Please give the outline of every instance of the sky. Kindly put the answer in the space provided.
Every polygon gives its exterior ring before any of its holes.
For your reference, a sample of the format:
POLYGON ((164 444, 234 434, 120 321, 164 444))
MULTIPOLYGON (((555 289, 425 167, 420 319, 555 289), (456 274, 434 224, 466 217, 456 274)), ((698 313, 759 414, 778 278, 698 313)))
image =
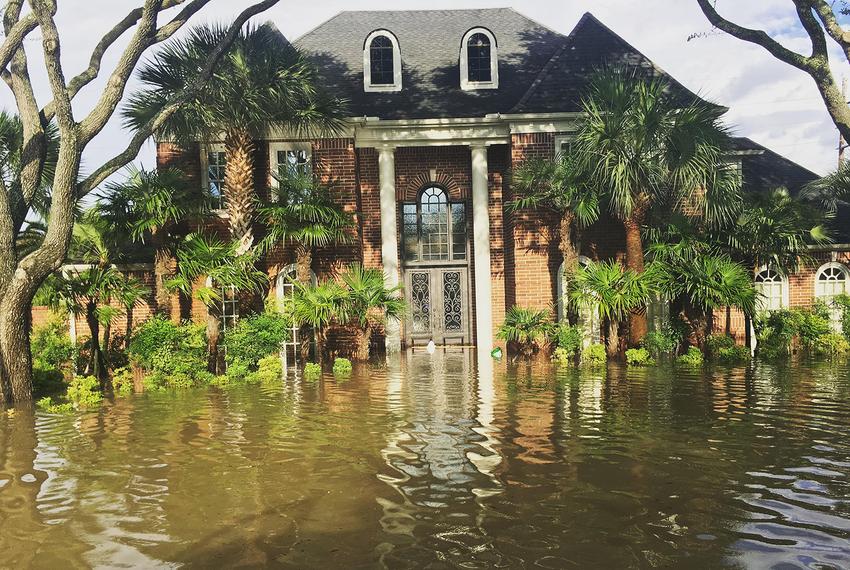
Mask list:
MULTIPOLYGON (((290 39, 294 39, 343 10, 423 9, 511 7, 560 33, 568 34, 584 12, 590 12, 690 89, 730 109, 725 119, 736 135, 747 136, 821 175, 831 170, 837 163, 838 134, 811 79, 806 74, 776 60, 760 48, 711 29, 695 0, 486 0, 346 0, 325 0, 310 2, 283 1, 257 19, 270 20, 290 39)), ((141 4, 141 0, 62 0, 56 19, 62 46, 62 63, 68 78, 85 68, 95 43, 134 6, 141 4)), ((807 54, 811 44, 800 26, 792 3, 787 0, 716 0, 719 13, 738 23, 765 30, 787 47, 807 54)), ((86 150, 83 167, 94 168, 126 146, 129 136, 116 117, 86 150)), ((106 77, 120 55, 121 41, 107 53, 100 78, 80 93, 73 103, 78 121, 91 109, 105 83, 106 77)), ((250 0, 212 0, 192 22, 226 22, 251 4, 250 0)), ((42 104, 50 99, 46 78, 38 72, 42 69, 39 37, 32 36, 27 46, 36 94, 42 104)), ((833 68, 837 77, 850 76, 850 69, 834 45, 833 68)), ((154 167, 154 144, 147 143, 136 164, 154 167)), ((14 111, 14 100, 6 87, 0 87, 0 107, 14 111)))

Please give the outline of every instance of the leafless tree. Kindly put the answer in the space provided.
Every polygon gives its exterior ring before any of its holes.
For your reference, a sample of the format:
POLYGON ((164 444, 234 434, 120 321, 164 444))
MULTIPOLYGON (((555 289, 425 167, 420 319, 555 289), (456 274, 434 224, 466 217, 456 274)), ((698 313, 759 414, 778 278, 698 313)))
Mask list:
MULTIPOLYGON (((763 30, 748 28, 732 22, 721 16, 716 9, 716 0, 696 0, 700 8, 714 27, 739 39, 761 46, 777 59, 806 73, 813 79, 832 119, 845 140, 850 140, 850 108, 842 95, 841 89, 830 69, 829 38, 839 46, 846 60, 850 63, 850 32, 839 23, 834 2, 823 0, 792 0, 801 24, 811 41, 811 53, 807 55, 796 52, 785 47, 763 30)), ((840 2, 838 10, 838 14, 846 14, 848 10, 847 2, 840 2)))
POLYGON ((12 92, 23 127, 23 144, 20 161, 20 185, 0 184, 0 385, 3 402, 7 404, 30 400, 32 396, 32 370, 29 343, 29 324, 32 298, 44 279, 59 268, 65 259, 72 232, 75 206, 84 196, 136 157, 142 145, 180 105, 189 100, 211 75, 216 64, 247 20, 275 5, 279 0, 260 0, 243 10, 233 22, 221 43, 211 53, 195 81, 191 83, 142 128, 135 131, 126 148, 84 176, 80 172, 81 157, 88 144, 102 131, 122 100, 127 83, 144 53, 152 47, 170 38, 211 0, 144 0, 143 5, 132 10, 100 39, 93 51, 86 69, 67 80, 60 58, 61 44, 55 20, 56 0, 27 0, 7 0, 2 17, 5 37, 0 45, 0 75, 12 92), (14 246, 15 236, 23 225, 45 168, 46 146, 45 128, 53 121, 58 126, 60 146, 51 186, 51 203, 44 242, 31 253, 19 256, 14 246), (99 77, 104 54, 126 33, 131 36, 94 107, 85 117, 78 118, 71 104, 83 88, 99 77), (28 36, 36 30, 40 32, 45 72, 49 80, 51 100, 41 107, 31 81, 26 45, 28 36), (169 19, 163 12, 180 7, 169 19))

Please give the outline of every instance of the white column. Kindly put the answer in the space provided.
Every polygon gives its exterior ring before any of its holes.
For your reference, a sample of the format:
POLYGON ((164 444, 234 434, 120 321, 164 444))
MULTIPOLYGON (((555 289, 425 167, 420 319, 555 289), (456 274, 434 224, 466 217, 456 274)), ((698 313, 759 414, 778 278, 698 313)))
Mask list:
MULTIPOLYGON (((381 219, 381 256, 384 273, 385 284, 388 289, 399 285, 399 270, 395 176, 394 147, 387 145, 379 148, 380 215, 381 219)), ((400 325, 398 321, 388 320, 386 324, 386 348, 388 353, 398 352, 401 348, 400 325)))
POLYGON ((476 332, 478 353, 489 354, 493 347, 492 298, 490 248, 489 205, 487 149, 485 145, 473 145, 471 149, 474 255, 476 332))

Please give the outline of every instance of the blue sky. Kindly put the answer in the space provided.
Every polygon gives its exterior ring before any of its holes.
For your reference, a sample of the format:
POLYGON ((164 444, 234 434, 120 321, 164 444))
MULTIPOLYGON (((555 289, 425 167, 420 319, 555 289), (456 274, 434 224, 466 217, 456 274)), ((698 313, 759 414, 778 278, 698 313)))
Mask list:
MULTIPOLYGON (((264 15, 292 40, 342 10, 413 9, 511 7, 559 32, 568 33, 586 10, 591 12, 689 88, 731 109, 726 118, 737 134, 749 137, 822 174, 835 167, 838 135, 811 80, 805 74, 773 59, 763 50, 712 30, 694 0, 531 0, 508 2, 497 0, 412 0, 295 2, 285 0, 264 15), (707 32, 689 42, 689 35, 707 32)), ((134 5, 142 0, 74 0, 59 3, 58 23, 62 42, 62 57, 67 77, 83 69, 97 40, 134 5)), ((767 30, 788 47, 806 53, 811 47, 799 24, 792 3, 787 0, 717 0, 719 12, 742 24, 767 30)), ((115 119, 90 146, 83 163, 95 166, 119 150, 129 138, 115 119)), ((195 21, 225 21, 251 3, 247 0, 213 0, 195 21)), ((104 83, 98 80, 80 94, 74 104, 78 118, 91 107, 104 83)), ((49 92, 45 79, 37 74, 34 79, 40 101, 47 101, 49 92)), ((40 43, 34 40, 27 45, 34 70, 38 68, 40 43)), ((850 70, 837 51, 833 60, 836 74, 850 76, 850 70)), ((153 166, 153 145, 147 145, 139 161, 147 166, 153 166)), ((7 89, 1 90, 0 105, 13 110, 14 102, 7 89)), ((104 69, 109 70, 120 54, 114 48, 105 60, 104 69)))

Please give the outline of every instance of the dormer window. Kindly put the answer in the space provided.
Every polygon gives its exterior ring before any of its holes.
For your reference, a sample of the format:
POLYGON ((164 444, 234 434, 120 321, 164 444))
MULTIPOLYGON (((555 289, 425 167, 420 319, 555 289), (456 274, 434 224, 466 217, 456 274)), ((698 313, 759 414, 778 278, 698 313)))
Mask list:
POLYGON ((495 38, 491 32, 483 28, 474 28, 465 34, 462 41, 460 53, 460 66, 461 86, 462 90, 493 89, 498 88, 498 68, 497 45, 495 38))
POLYGON ((368 36, 364 45, 364 90, 368 92, 391 91, 400 91, 402 87, 401 66, 401 60, 398 42, 394 35, 385 30, 377 30, 368 36))

